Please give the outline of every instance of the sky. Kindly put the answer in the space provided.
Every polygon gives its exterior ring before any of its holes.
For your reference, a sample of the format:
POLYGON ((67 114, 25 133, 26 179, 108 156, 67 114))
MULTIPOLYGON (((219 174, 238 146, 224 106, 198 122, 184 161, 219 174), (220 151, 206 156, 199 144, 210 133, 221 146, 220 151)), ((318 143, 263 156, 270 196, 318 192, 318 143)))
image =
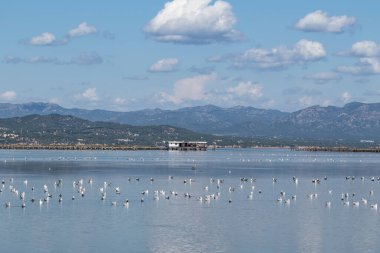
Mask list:
POLYGON ((328 106, 340 106, 355 101, 371 103, 380 102, 380 40, 378 11, 380 7, 380 1, 363 2, 350 0, 295 1, 189 0, 140 0, 136 1, 72 0, 59 1, 43 0, 27 1, 13 0, 2 2, 0 10, 0 103, 51 102, 70 108, 102 109, 124 111, 152 108, 172 109, 211 104, 223 107, 244 106, 292 111, 315 105, 328 106))

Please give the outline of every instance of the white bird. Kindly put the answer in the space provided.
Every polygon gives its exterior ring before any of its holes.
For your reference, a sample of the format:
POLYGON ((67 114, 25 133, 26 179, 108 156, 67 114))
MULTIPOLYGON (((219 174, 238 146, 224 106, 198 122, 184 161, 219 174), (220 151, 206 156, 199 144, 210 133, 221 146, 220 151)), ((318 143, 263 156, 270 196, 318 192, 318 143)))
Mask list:
POLYGON ((129 200, 128 199, 126 200, 125 201, 123 204, 124 207, 129 207, 129 200))
POLYGON ((325 206, 330 208, 331 206, 331 202, 329 201, 328 200, 325 204, 325 206))
POLYGON ((375 204, 371 204, 371 209, 377 210, 377 205, 378 207, 377 203, 375 204))

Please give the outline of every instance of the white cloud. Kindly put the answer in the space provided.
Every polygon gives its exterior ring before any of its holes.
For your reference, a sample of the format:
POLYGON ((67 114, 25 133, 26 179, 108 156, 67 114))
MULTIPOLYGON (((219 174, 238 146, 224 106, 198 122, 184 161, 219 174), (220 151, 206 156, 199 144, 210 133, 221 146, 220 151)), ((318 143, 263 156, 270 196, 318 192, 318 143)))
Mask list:
POLYGON ((55 42, 56 38, 55 37, 52 33, 46 32, 43 33, 30 39, 29 42, 30 45, 40 46, 49 45, 55 42))
POLYGON ((159 93, 157 97, 160 103, 170 103, 179 104, 186 101, 197 101, 204 100, 208 97, 205 91, 205 85, 216 78, 216 74, 211 74, 207 75, 200 75, 182 79, 175 82, 172 95, 164 92, 159 93))
POLYGON ((341 100, 345 103, 349 102, 352 98, 352 95, 348 92, 346 91, 342 93, 341 96, 341 100))
POLYGON ((298 101, 301 106, 311 106, 314 102, 313 98, 309 96, 304 96, 300 98, 299 99, 298 101))
POLYGON ((357 75, 376 74, 380 74, 380 63, 378 59, 376 58, 372 58, 366 57, 368 58, 360 58, 358 62, 355 65, 351 66, 347 66, 345 65, 337 67, 337 71, 339 72, 352 74, 357 75))
POLYGON ((126 99, 118 97, 116 98, 115 98, 113 102, 115 103, 113 104, 120 105, 125 105, 126 103, 126 99))
POLYGON ((68 60, 60 59, 56 57, 34 56, 35 57, 26 58, 11 56, 7 56, 3 58, 2 62, 6 63, 7 64, 17 64, 21 63, 28 64, 43 64, 66 65, 91 65, 102 64, 104 60, 103 60, 102 56, 101 56, 95 52, 84 52, 68 60))
POLYGON ((179 60, 175 58, 165 58, 159 60, 152 65, 150 66, 149 71, 152 72, 170 72, 175 71, 179 63, 179 60))
POLYGON ((0 97, 1 99, 9 101, 14 100, 17 96, 16 92, 12 91, 6 91, 2 93, 1 92, 0 97))
POLYGON ((325 107, 333 105, 333 101, 329 99, 326 99, 321 102, 321 106, 325 107))
POLYGON ((349 56, 360 57, 358 61, 354 65, 350 66, 346 65, 338 66, 336 70, 339 72, 352 74, 357 75, 363 75, 380 74, 380 63, 378 58, 376 58, 380 56, 380 44, 373 41, 365 40, 366 41, 361 41, 354 43, 349 51, 341 52, 337 53, 338 56, 349 56))
POLYGON ((97 31, 97 29, 93 26, 87 24, 86 22, 82 22, 82 23, 78 25, 79 26, 73 29, 68 32, 68 36, 72 38, 75 37, 80 37, 85 36, 94 33, 98 32, 97 31))
POLYGON ((174 0, 166 3, 164 7, 145 27, 144 31, 158 41, 164 42, 185 43, 209 43, 223 41, 234 41, 239 40, 241 36, 239 32, 233 29, 236 19, 232 11, 232 7, 228 2, 220 0, 174 0))
POLYGON ((85 22, 80 23, 77 27, 69 31, 65 37, 61 39, 56 39, 55 35, 49 32, 45 32, 39 35, 32 38, 28 41, 25 43, 31 44, 29 45, 40 46, 51 45, 60 46, 68 44, 71 40, 72 38, 86 36, 97 32, 97 29, 93 26, 90 25, 85 22))
POLYGON ((56 104, 60 104, 61 102, 62 101, 58 98, 54 97, 54 98, 49 99, 49 103, 56 104))
POLYGON ((295 57, 305 61, 311 61, 318 60, 326 56, 326 52, 323 46, 320 42, 315 41, 311 41, 304 39, 303 39, 298 42, 295 45, 293 50, 294 50, 295 57))
POLYGON ((341 80, 342 77, 336 73, 334 72, 318 72, 316 73, 308 74, 304 76, 304 79, 309 80, 311 80, 318 84, 324 84, 333 81, 337 82, 341 80))
POLYGON ((72 58, 71 59, 70 61, 65 64, 91 65, 102 64, 104 60, 103 59, 98 53, 94 52, 84 52, 77 56, 72 58))
POLYGON ((261 85, 253 83, 249 81, 245 82, 240 82, 237 86, 229 88, 228 91, 230 93, 239 96, 246 96, 252 99, 256 99, 262 96, 263 95, 262 92, 263 87, 261 85))
POLYGON ((301 39, 291 48, 283 46, 279 46, 271 49, 255 48, 250 49, 246 51, 242 54, 234 58, 234 65, 237 67, 243 67, 248 64, 249 65, 253 65, 253 67, 264 69, 279 68, 285 68, 290 65, 297 64, 301 64, 309 62, 316 61, 320 60, 326 57, 326 51, 324 47, 320 42, 314 41, 310 41, 305 39, 301 39))
POLYGON ((100 99, 98 98, 96 88, 87 88, 83 93, 74 95, 74 98, 77 100, 82 100, 97 101, 100 99))
POLYGON ((297 22, 295 25, 296 29, 308 32, 321 32, 340 33, 344 32, 346 28, 352 27, 356 22, 356 17, 350 17, 345 15, 341 16, 328 16, 328 13, 318 10, 308 14, 297 22))
POLYGON ((373 41, 361 41, 353 44, 350 53, 351 55, 361 57, 375 57, 380 55, 380 45, 373 41))

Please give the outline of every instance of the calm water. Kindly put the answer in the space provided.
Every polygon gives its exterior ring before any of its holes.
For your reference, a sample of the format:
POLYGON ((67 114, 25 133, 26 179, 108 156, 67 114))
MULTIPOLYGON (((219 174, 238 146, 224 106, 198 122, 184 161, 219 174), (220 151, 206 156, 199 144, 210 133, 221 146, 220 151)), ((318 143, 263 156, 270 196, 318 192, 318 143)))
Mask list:
POLYGON ((3 191, 0 195, 0 232, 1 252, 380 252, 380 210, 371 209, 370 204, 380 203, 380 155, 368 154, 309 153, 275 149, 247 149, 243 150, 222 150, 202 152, 177 152, 155 151, 114 152, 14 151, 0 151, 0 180, 4 180, 3 191), (9 189, 12 185, 19 192, 26 192, 25 203, 27 208, 21 208, 21 198, 9 189), (287 204, 277 201, 281 191, 285 191, 285 200, 296 194, 296 199, 287 204), (78 192, 78 187, 73 187, 73 182, 83 178, 84 198, 78 192), (199 201, 198 197, 219 193, 220 197, 208 201, 199 201), (47 197, 42 188, 45 183, 52 198, 40 205, 39 200, 47 197), (112 184, 106 188, 106 199, 102 202, 100 190, 105 182, 112 184), (345 206, 341 200, 341 193, 348 193, 349 206, 345 206), (165 190, 165 196, 159 193, 159 199, 154 199, 154 190, 165 190), (218 186, 217 181, 212 183, 211 178, 225 180, 218 186), (314 184, 310 181, 316 178, 322 179, 320 184, 314 184), (150 192, 144 196, 144 203, 140 202, 144 189, 150 192), (359 200, 360 206, 353 206, 351 202, 359 200), (298 177, 298 184, 293 183, 292 176, 298 177), (346 180, 345 176, 355 176, 355 180, 346 180), (127 198, 129 202, 128 208, 122 205, 127 198), (170 195, 170 191, 178 191, 178 196, 170 195), (60 193, 63 197, 62 204, 57 200, 60 193), (115 194, 115 187, 120 187, 120 194, 115 194), (367 205, 360 201, 362 197, 368 200, 367 205), (312 193, 317 193, 317 197, 307 198, 312 193), (242 177, 248 178, 248 182, 240 182, 242 177), (62 186, 54 186, 62 178, 62 186), (194 197, 185 198, 184 193, 188 193, 194 197), (10 208, 4 207, 7 202, 12 203, 10 208), (330 209, 324 204, 331 200, 330 209), (377 177, 373 183, 369 178, 373 176, 377 177), (252 199, 247 198, 252 190, 252 199), (278 178, 275 184, 271 178, 278 178), (116 207, 110 204, 116 200, 116 207), (34 204, 29 200, 36 198, 34 204), (89 183, 91 177, 94 183, 89 183), (373 195, 368 194, 373 189, 373 195))

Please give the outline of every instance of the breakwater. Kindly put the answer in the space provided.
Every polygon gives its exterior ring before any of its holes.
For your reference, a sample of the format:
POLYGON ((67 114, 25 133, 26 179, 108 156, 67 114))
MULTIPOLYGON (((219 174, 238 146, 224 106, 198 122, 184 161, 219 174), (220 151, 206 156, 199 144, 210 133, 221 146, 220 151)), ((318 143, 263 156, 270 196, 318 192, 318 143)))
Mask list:
POLYGON ((305 147, 298 147, 292 148, 292 150, 299 151, 321 152, 365 152, 376 153, 380 153, 380 147, 361 148, 353 147, 324 147, 312 146, 309 146, 305 147))

